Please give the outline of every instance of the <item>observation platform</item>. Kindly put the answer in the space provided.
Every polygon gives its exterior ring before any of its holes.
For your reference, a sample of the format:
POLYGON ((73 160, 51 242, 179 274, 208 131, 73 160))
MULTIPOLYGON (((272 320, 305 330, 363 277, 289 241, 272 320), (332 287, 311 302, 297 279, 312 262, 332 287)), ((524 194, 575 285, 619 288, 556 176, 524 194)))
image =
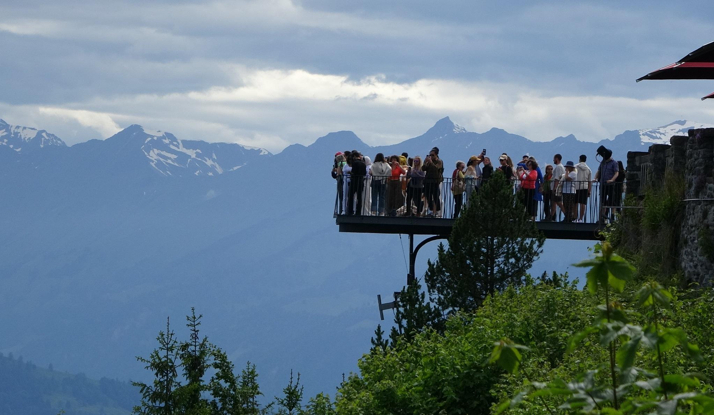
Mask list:
MULTIPOLYGON (((336 223, 339 227, 339 232, 420 235, 437 235, 443 238, 449 238, 455 219, 419 217, 365 216, 357 216, 335 215, 336 223)), ((537 222, 536 226, 544 235, 548 239, 590 240, 595 241, 603 239, 599 232, 601 226, 596 223, 537 222)))

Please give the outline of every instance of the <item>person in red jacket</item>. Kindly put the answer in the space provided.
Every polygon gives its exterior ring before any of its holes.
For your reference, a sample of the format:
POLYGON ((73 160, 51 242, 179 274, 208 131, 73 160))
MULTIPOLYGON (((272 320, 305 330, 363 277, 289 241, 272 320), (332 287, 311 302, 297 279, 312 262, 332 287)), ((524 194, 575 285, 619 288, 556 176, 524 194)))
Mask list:
POLYGON ((526 163, 526 167, 525 169, 519 166, 517 171, 517 175, 521 181, 521 188, 523 192, 523 202, 529 215, 535 220, 537 206, 535 198, 535 190, 537 178, 538 177, 537 170, 538 166, 536 160, 530 160, 526 163))

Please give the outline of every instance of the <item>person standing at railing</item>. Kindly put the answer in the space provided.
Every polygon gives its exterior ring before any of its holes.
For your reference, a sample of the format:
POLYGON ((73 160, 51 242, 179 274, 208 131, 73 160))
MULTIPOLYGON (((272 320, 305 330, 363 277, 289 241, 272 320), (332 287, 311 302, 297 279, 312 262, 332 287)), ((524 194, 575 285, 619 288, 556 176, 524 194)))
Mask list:
POLYGON ((478 174, 474 165, 475 161, 470 160, 467 164, 466 171, 464 175, 465 187, 466 200, 465 202, 467 206, 469 205, 472 195, 477 188, 478 184, 478 174))
POLYGON ((345 164, 343 152, 337 152, 335 155, 332 172, 332 177, 336 180, 337 190, 338 203, 337 208, 337 214, 341 214, 343 210, 344 184, 343 174, 342 169, 345 164))
POLYGON ((444 169, 442 160, 438 158, 439 149, 435 146, 426 157, 422 170, 426 172, 426 176, 424 182, 424 192, 428 208, 430 211, 429 215, 440 217, 441 204, 440 185, 443 181, 443 173, 444 169))
POLYGON ((576 198, 579 209, 578 216, 576 220, 577 223, 583 223, 585 222, 588 198, 591 196, 592 184, 592 174, 591 170, 586 163, 587 157, 586 155, 580 155, 579 162, 576 166, 577 181, 576 184, 576 198))
POLYGON ((348 201, 348 215, 362 215, 363 199, 363 194, 364 186, 367 175, 366 165, 362 159, 361 154, 355 150, 352 152, 353 156, 351 175, 349 196, 348 201))
POLYGON ((455 170, 453 171, 452 176, 451 190, 454 198, 454 211, 453 218, 458 218, 461 208, 463 204, 463 197, 465 190, 465 179, 463 171, 465 166, 463 161, 457 161, 455 170))
POLYGON ((576 190, 577 174, 575 170, 575 166, 572 161, 568 161, 565 165, 565 173, 561 179, 563 187, 562 193, 563 195, 563 202, 565 217, 565 222, 573 222, 576 216, 576 190))
POLYGON ((344 151, 345 160, 345 164, 342 168, 343 180, 343 202, 341 214, 346 215, 352 208, 348 208, 350 187, 351 178, 352 160, 352 155, 351 151, 344 151))
POLYGON ((536 166, 537 178, 535 186, 535 191, 534 198, 536 202, 535 205, 535 214, 537 217, 539 205, 543 200, 543 197, 541 191, 543 180, 543 175, 541 170, 538 164, 536 159, 531 155, 528 160, 535 162, 536 166))
POLYGON ((549 164, 545 168, 545 173, 541 187, 541 193, 543 197, 543 204, 544 208, 543 210, 544 220, 549 221, 550 219, 550 207, 552 202, 553 190, 553 166, 549 164))
POLYGON ((603 225, 609 218, 611 209, 614 204, 614 198, 615 184, 616 180, 619 175, 619 167, 616 161, 612 159, 612 151, 601 145, 596 151, 598 155, 602 157, 598 170, 595 176, 595 181, 600 182, 601 202, 602 207, 599 222, 603 225))
POLYGON ((477 183, 477 187, 478 186, 485 184, 490 178, 493 173, 494 169, 489 157, 484 156, 483 159, 483 163, 482 174, 480 179, 480 183, 477 183))
POLYGON ((562 156, 559 154, 555 154, 553 158, 554 166, 554 185, 553 189, 558 191, 555 191, 552 198, 551 215, 551 220, 557 221, 557 210, 559 206, 561 212, 564 212, 563 199, 562 193, 560 191, 561 185, 560 181, 563 176, 566 172, 565 169, 561 163, 562 161, 562 156))
POLYGON ((399 209, 404 206, 404 196, 402 192, 401 180, 401 176, 406 174, 406 170, 401 167, 398 156, 392 155, 389 159, 391 167, 391 171, 389 179, 387 183, 387 211, 390 216, 396 216, 399 209))
POLYGON ((392 169, 385 159, 383 153, 379 153, 375 156, 375 160, 371 168, 371 216, 384 216, 385 210, 386 181, 391 175, 392 169))
POLYGON ((517 175, 521 182, 521 189, 523 200, 526 210, 533 220, 535 220, 536 212, 536 208, 535 191, 538 174, 536 168, 538 167, 536 161, 528 160, 524 169, 519 162, 517 175))
POLYGON ((371 158, 365 155, 362 158, 365 163, 367 172, 364 185, 363 192, 363 205, 361 210, 362 214, 369 214, 371 206, 371 190, 372 176, 371 171, 372 163, 371 158))
POLYGON ((504 175, 509 182, 511 182, 514 176, 513 170, 512 168, 508 163, 508 156, 504 154, 499 157, 500 166, 499 168, 504 174, 504 175))
POLYGON ((413 165, 407 174, 407 178, 408 184, 407 188, 406 209, 405 216, 412 216, 413 214, 411 207, 412 205, 412 201, 414 201, 416 206, 416 217, 420 216, 422 211, 422 195, 424 188, 424 183, 426 172, 422 170, 422 162, 420 157, 416 156, 413 160, 413 165))

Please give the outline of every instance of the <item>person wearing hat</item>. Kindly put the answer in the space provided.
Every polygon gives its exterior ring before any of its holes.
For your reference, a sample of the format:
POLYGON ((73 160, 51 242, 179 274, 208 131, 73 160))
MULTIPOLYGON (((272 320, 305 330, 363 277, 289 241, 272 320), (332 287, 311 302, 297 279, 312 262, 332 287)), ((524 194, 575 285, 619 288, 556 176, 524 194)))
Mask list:
POLYGON ((563 192, 562 190, 565 219, 566 222, 573 222, 576 216, 577 201, 576 198, 576 190, 577 175, 575 166, 572 161, 567 161, 564 167, 566 171, 561 180, 563 181, 563 192))
POLYGON ((617 162, 612 159, 612 151, 601 145, 596 151, 598 155, 602 157, 602 159, 594 180, 595 181, 600 183, 601 201, 602 208, 600 222, 603 223, 608 218, 611 207, 614 205, 614 199, 615 183, 619 175, 619 167, 617 162))
POLYGON ((513 177, 513 171, 511 167, 508 163, 508 156, 504 155, 499 156, 499 161, 500 165, 499 169, 503 172, 506 179, 510 181, 513 177))

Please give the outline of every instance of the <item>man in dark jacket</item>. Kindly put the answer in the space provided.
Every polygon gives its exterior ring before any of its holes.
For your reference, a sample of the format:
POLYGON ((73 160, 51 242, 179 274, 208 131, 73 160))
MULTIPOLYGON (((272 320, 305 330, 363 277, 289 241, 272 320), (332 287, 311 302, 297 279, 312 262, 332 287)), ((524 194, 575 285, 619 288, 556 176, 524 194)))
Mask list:
POLYGON ((364 187, 367 174, 366 164, 364 162, 361 154, 355 150, 353 153, 352 167, 347 210, 347 215, 361 215, 362 213, 364 187), (356 198, 356 210, 353 209, 355 205, 354 206, 355 196, 356 198))
POLYGON ((612 159, 612 151, 601 145, 597 150, 597 154, 603 158, 601 162, 595 177, 594 181, 600 183, 601 201, 602 208, 600 222, 603 224, 608 217, 613 205, 615 197, 615 183, 619 173, 619 167, 617 161, 612 159))
POLYGON ((427 203, 432 215, 439 215, 439 211, 441 210, 440 191, 440 183, 443 182, 443 162, 439 157, 439 149, 435 146, 426 158, 422 168, 426 173, 424 184, 424 192, 427 203))

